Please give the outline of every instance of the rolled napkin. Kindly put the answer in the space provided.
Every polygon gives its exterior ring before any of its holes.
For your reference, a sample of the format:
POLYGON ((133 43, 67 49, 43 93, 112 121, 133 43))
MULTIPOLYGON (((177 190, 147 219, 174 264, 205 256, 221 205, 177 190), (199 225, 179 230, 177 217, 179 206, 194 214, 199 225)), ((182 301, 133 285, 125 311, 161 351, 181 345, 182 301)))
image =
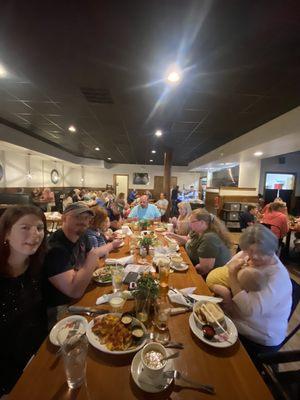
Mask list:
POLYGON ((172 255, 176 254, 176 250, 174 249, 170 249, 169 247, 165 246, 157 246, 159 247, 155 247, 154 257, 155 256, 159 256, 164 255, 169 256, 167 255, 172 255))
POLYGON ((196 287, 190 287, 179 290, 177 289, 175 289, 169 290, 168 293, 169 300, 173 303, 183 305, 183 306, 191 308, 192 306, 192 301, 190 302, 183 296, 190 296, 196 289, 196 287))
POLYGON ((121 229, 121 232, 126 235, 131 236, 133 233, 129 226, 127 225, 123 225, 121 229))
POLYGON ((147 272, 155 272, 155 271, 154 267, 150 264, 145 265, 135 264, 129 264, 124 268, 125 276, 130 272, 135 272, 139 274, 141 274, 147 272))
POLYGON ((124 265, 131 264, 132 264, 134 260, 134 256, 132 255, 129 256, 120 258, 108 258, 105 260, 105 264, 108 265, 117 265, 115 264, 126 266, 124 265))
MULTIPOLYGON (((105 304, 103 303, 108 303, 110 300, 115 294, 116 293, 112 293, 108 294, 105 294, 96 299, 96 305, 105 304)), ((133 293, 127 290, 125 290, 121 292, 122 297, 127 300, 129 300, 133 299, 133 293)))
POLYGON ((223 301, 223 299, 221 298, 211 296, 199 295, 194 294, 190 294, 189 297, 197 301, 204 301, 216 303, 219 303, 223 301))
POLYGON ((109 302, 112 297, 113 297, 114 293, 109 293, 111 294, 105 294, 96 299, 96 305, 104 304, 105 303, 109 302))

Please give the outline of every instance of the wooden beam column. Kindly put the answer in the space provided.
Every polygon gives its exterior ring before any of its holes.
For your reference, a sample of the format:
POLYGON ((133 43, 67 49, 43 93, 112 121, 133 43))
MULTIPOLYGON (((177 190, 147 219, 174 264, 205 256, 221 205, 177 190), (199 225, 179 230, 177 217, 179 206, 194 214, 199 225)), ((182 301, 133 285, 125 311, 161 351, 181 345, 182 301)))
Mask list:
POLYGON ((171 180, 171 176, 172 158, 172 150, 170 149, 166 149, 164 153, 164 175, 163 186, 163 190, 166 196, 170 203, 171 180))

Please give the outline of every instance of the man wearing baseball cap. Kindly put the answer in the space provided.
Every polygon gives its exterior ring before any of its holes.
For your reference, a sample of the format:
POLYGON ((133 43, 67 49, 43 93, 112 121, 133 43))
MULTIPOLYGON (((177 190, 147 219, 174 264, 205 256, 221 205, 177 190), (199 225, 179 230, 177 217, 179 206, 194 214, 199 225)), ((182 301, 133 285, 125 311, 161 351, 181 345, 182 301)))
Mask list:
POLYGON ((94 214, 92 210, 83 202, 77 202, 68 205, 62 215, 62 228, 53 233, 49 240, 49 250, 45 258, 44 268, 47 277, 46 294, 48 309, 49 326, 55 323, 58 313, 62 311, 71 300, 75 298, 79 298, 83 295, 98 264, 98 259, 107 253, 107 249, 101 247, 95 248, 91 247, 88 237, 85 233, 94 214))

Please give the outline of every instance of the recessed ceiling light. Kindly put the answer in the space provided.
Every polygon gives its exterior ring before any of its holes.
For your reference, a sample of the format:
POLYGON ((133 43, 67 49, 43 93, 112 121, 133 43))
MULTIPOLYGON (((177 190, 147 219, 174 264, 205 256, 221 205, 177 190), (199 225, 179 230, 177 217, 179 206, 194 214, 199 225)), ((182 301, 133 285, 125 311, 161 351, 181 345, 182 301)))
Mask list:
POLYGON ((156 150, 152 150, 151 153, 154 154, 156 153, 156 150))
POLYGON ((162 131, 161 130, 157 130, 155 133, 156 136, 158 137, 162 136, 162 131))
POLYGON ((3 78, 7 76, 7 72, 3 65, 1 63, 0 66, 0 78, 3 78))
POLYGON ((99 147, 95 147, 96 152, 97 151, 100 151, 100 148, 99 147))
POLYGON ((173 65, 169 67, 166 74, 166 79, 168 83, 173 84, 177 84, 181 81, 182 77, 182 73, 179 67, 175 65, 173 65))
POLYGON ((81 178, 81 182, 85 181, 83 180, 85 179, 81 178))
POLYGON ((151 159, 148 161, 153 162, 153 160, 151 159))
POLYGON ((68 130, 71 132, 76 132, 76 130, 75 126, 71 125, 72 126, 69 126, 68 130))
POLYGON ((109 157, 106 159, 111 160, 111 158, 109 157))
POLYGON ((263 155, 263 152, 259 151, 258 151, 254 153, 254 156, 258 156, 256 157, 263 155))

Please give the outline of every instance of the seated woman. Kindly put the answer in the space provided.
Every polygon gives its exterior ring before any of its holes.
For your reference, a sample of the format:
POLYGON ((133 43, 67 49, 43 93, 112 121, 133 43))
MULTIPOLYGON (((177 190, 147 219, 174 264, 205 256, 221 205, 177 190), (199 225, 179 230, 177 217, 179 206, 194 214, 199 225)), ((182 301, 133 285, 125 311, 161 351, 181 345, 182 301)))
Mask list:
POLYGON ((265 224, 270 225, 271 231, 276 235, 278 239, 282 239, 287 233, 289 228, 288 225, 288 219, 286 213, 286 204, 281 202, 274 202, 269 205, 269 207, 268 212, 265 213, 262 220, 262 224, 265 224))
POLYGON ((91 247, 102 247, 103 252, 103 256, 107 255, 111 251, 119 247, 122 242, 122 240, 110 238, 113 240, 109 243, 110 237, 105 234, 109 228, 110 222, 107 214, 104 209, 96 206, 90 208, 94 212, 94 216, 89 225, 89 229, 87 229, 86 233, 88 237, 91 247))
POLYGON ((130 210, 130 208, 125 198, 125 193, 119 193, 119 194, 116 199, 115 202, 118 208, 121 215, 122 216, 126 216, 129 214, 130 210))
POLYGON ((66 194, 65 195, 63 201, 63 211, 65 210, 68 205, 73 203, 73 194, 74 194, 73 190, 71 191, 66 194))
MULTIPOLYGON (((234 310, 232 317, 240 335, 242 341, 250 355, 254 357, 258 352, 271 351, 276 350, 286 336, 288 321, 292 303, 292 287, 290 278, 286 269, 276 255, 278 242, 276 236, 267 228, 260 224, 255 224, 244 231, 241 236, 239 246, 244 251, 237 254, 227 263, 229 283, 232 295, 232 301, 234 305, 234 310), (241 287, 238 276, 245 262, 245 256, 247 256, 247 263, 253 268, 259 270, 262 275, 262 280, 267 276, 267 281, 264 287, 258 291, 251 290, 247 291, 241 287)), ((206 279, 210 287, 212 283, 220 282, 220 277, 217 276, 219 271, 215 270, 210 273, 206 279)))
POLYGON ((189 221, 189 217, 191 213, 192 212, 191 207, 189 202, 180 202, 177 207, 178 207, 179 214, 178 218, 174 217, 170 220, 173 224, 175 233, 179 235, 183 235, 183 236, 187 235, 190 231, 189 221))
POLYGON ((32 206, 12 206, 5 211, 0 220, 0 312, 1 317, 0 330, 0 340, 2 344, 0 351, 0 396, 10 391, 22 373, 24 368, 29 360, 36 352, 47 334, 46 310, 42 296, 42 284, 41 267, 45 251, 46 225, 44 214, 39 208, 32 206))
POLYGON ((206 209, 196 209, 190 214, 189 221, 190 227, 192 232, 187 236, 182 236, 168 232, 167 235, 176 239, 181 244, 185 244, 186 250, 198 273, 205 276, 214 268, 222 266, 231 259, 231 251, 230 253, 231 242, 229 234, 225 226, 215 215, 211 214, 206 209))
POLYGON ((106 207, 106 209, 110 222, 110 226, 113 231, 120 229, 123 223, 123 220, 117 204, 117 203, 113 201, 109 203, 108 203, 106 207))

